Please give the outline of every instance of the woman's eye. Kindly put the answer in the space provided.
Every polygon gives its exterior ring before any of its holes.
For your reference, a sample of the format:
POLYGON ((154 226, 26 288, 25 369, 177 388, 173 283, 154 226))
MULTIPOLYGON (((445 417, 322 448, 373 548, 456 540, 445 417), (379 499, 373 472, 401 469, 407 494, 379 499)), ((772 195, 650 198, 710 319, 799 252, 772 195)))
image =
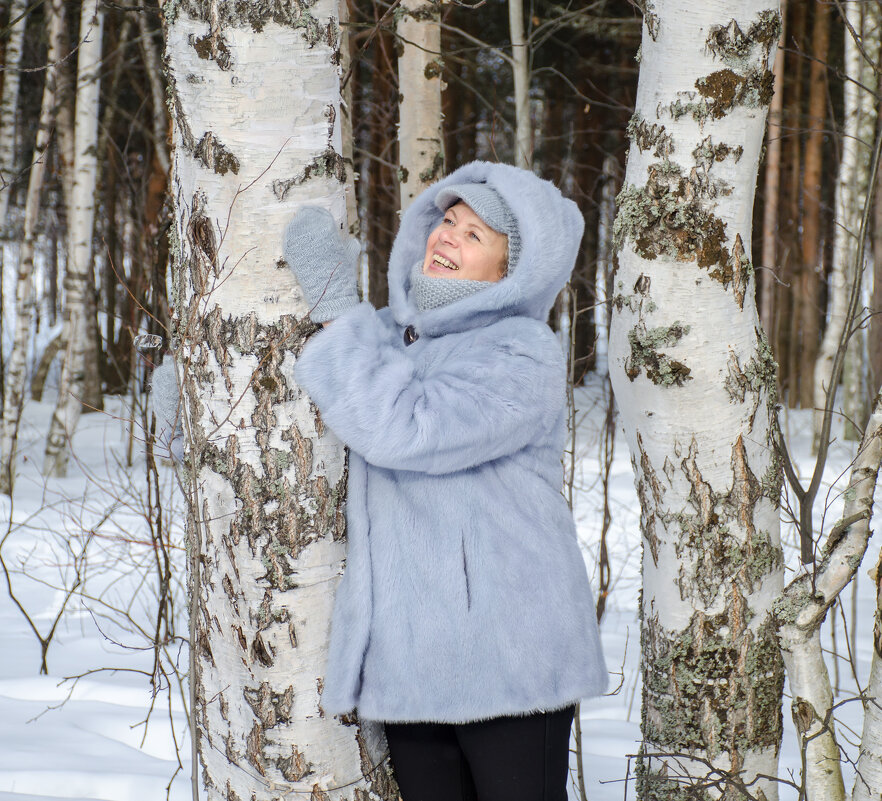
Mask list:
POLYGON ((454 221, 450 218, 446 216, 443 220, 443 223, 453 225, 454 221))
POLYGON ((471 232, 470 235, 474 240, 480 242, 478 235, 473 232, 471 232))

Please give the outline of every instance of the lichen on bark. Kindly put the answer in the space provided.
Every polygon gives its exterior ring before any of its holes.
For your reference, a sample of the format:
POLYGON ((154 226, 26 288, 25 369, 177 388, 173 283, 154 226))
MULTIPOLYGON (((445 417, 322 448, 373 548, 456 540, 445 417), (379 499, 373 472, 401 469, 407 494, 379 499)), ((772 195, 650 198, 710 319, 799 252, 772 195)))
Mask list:
POLYGON ((617 198, 618 210, 613 229, 614 246, 619 250, 627 240, 633 243, 635 251, 643 258, 652 260, 661 255, 668 255, 680 261, 696 261, 699 267, 706 268, 727 263, 731 255, 724 244, 726 237, 726 223, 705 208, 703 200, 708 191, 706 184, 697 174, 683 175, 679 165, 665 161, 649 165, 646 185, 639 187, 626 183, 617 198))
POLYGON ((336 52, 339 46, 339 27, 336 19, 331 18, 324 25, 311 12, 317 0, 215 0, 180 0, 165 4, 166 19, 173 19, 183 12, 195 19, 204 21, 212 25, 216 23, 221 27, 249 27, 255 32, 261 32, 269 22, 282 26, 300 30, 310 48, 322 42, 336 52), (213 13, 212 5, 216 10, 216 17, 213 13))
MULTIPOLYGON (((768 622, 752 628, 746 599, 733 587, 725 611, 713 615, 696 609, 684 631, 668 631, 659 623, 657 615, 645 615, 642 636, 644 694, 651 703, 644 703, 643 733, 647 744, 664 743, 664 748, 674 753, 701 753, 712 759, 725 752, 735 758, 749 750, 779 747, 782 725, 780 701, 784 678, 783 662, 773 626, 768 622)), ((664 798, 669 796, 657 794, 649 797, 664 798)))
POLYGON ((657 123, 650 126, 639 112, 635 111, 628 123, 626 131, 628 137, 642 152, 652 149, 654 156, 667 160, 674 152, 673 138, 665 130, 665 126, 657 123))
POLYGON ((661 352, 658 348, 675 346, 688 332, 689 327, 676 322, 672 325, 647 329, 642 320, 627 334, 631 350, 625 362, 625 373, 633 382, 643 369, 649 381, 662 386, 680 386, 691 378, 691 369, 684 364, 661 352))

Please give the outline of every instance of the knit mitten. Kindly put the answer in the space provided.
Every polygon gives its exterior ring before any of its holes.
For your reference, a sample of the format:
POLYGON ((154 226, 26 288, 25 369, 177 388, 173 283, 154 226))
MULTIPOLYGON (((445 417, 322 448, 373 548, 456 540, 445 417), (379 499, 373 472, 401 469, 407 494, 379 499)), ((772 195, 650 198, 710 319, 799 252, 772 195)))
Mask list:
POLYGON ((167 356, 162 365, 153 371, 151 382, 151 394, 156 422, 156 441, 168 450, 173 461, 182 462, 184 454, 184 441, 181 414, 181 395, 177 382, 174 360, 167 356))
POLYGON ((356 268, 360 244, 354 239, 343 239, 331 214, 325 209, 309 205, 300 210, 286 228, 284 238, 284 257, 298 280, 310 309, 309 314, 313 321, 319 323, 332 320, 359 302, 357 289, 356 268))

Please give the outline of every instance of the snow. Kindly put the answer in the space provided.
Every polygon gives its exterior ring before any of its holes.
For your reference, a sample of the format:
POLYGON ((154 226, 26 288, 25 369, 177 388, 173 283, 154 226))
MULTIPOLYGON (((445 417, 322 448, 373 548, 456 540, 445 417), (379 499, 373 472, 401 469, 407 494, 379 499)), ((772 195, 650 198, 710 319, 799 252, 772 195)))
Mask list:
MULTIPOLYGON (((10 570, 13 591, 43 637, 51 629, 79 568, 82 580, 78 593, 68 600, 47 653, 49 675, 39 675, 41 647, 24 616, 9 597, 0 573, 0 801, 138 801, 167 798, 176 801, 190 799, 190 745, 185 726, 185 687, 177 684, 174 665, 184 674, 188 658, 180 639, 171 638, 160 659, 165 675, 152 692, 157 584, 156 559, 145 520, 146 500, 144 464, 137 439, 134 443, 132 465, 128 466, 130 400, 110 398, 106 412, 82 417, 75 439, 70 478, 45 482, 38 472, 53 399, 48 391, 45 402, 28 404, 22 426, 19 471, 14 500, 0 499, 0 521, 13 521, 0 552, 10 570)), ((634 759, 640 737, 639 625, 637 615, 640 551, 638 506, 625 438, 618 432, 610 480, 611 527, 608 537, 613 583, 601 630, 615 692, 581 705, 586 786, 592 801, 633 798, 634 759)), ((576 447, 575 514, 591 577, 597 581, 596 560, 603 503, 599 453, 604 414, 601 377, 576 392, 579 422, 576 447)), ((182 502, 169 465, 160 465, 163 507, 173 517, 170 538, 176 573, 173 590, 179 635, 186 629, 183 583, 182 502)), ((874 600, 866 572, 878 559, 877 542, 859 570, 856 666, 861 683, 869 673, 874 600)), ((808 413, 784 413, 783 425, 803 476, 811 468, 808 413)), ((831 504, 825 520, 835 520, 837 492, 831 483, 847 470, 855 444, 835 441, 824 479, 831 504)), ((785 705, 785 739, 780 776, 797 775, 799 762, 789 710, 785 705)), ((845 636, 838 620, 840 701, 856 693, 851 668, 842 658, 845 636)), ((860 733, 861 704, 845 703, 837 718, 860 733)), ((795 565, 798 554, 792 530, 785 531, 788 564, 795 565)), ((843 597, 847 618, 851 618, 851 588, 843 597)), ((796 793, 782 786, 781 799, 795 798, 796 793)))

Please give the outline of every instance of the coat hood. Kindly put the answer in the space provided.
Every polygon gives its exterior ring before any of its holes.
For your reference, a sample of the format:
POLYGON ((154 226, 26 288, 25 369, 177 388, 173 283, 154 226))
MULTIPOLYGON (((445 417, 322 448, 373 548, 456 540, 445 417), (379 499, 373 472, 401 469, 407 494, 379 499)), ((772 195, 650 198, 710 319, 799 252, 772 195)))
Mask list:
POLYGON ((405 212, 391 252, 388 271, 389 303, 394 319, 402 326, 414 325, 418 332, 436 336, 482 326, 507 316, 527 316, 545 322, 557 296, 572 272, 584 229, 584 220, 576 204, 563 196, 553 184, 526 170, 509 165, 476 161, 463 166, 423 191, 405 212), (474 294, 445 306, 420 312, 410 296, 410 278, 414 265, 423 260, 428 236, 445 216, 435 203, 436 197, 444 187, 469 183, 485 183, 501 194, 517 221, 521 242, 521 249, 516 268, 501 280, 474 294))

